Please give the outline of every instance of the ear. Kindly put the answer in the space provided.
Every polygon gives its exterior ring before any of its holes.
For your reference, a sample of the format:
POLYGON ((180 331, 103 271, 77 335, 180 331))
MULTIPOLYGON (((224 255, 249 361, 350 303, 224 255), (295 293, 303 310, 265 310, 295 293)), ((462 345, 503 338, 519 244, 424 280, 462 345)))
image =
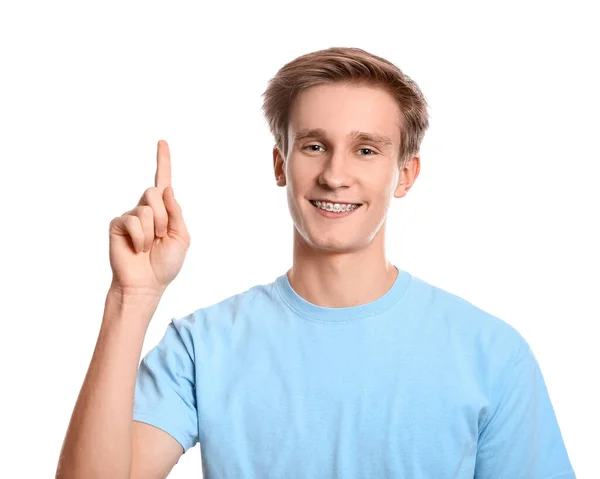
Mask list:
POLYGON ((286 185, 286 181, 284 167, 284 160, 276 144, 273 149, 273 161, 274 173, 278 186, 282 187, 286 185))
POLYGON ((399 198, 404 197, 412 186, 416 180, 420 172, 420 159, 417 155, 408 161, 400 172, 398 182, 394 193, 394 197, 399 198))

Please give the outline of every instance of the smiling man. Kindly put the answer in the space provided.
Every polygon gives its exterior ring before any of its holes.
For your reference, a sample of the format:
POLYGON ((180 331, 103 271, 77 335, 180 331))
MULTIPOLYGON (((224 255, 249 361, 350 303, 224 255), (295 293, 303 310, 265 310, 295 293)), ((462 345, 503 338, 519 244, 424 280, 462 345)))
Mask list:
MULTIPOLYGON (((400 134, 402 119, 399 106, 392 95, 382 86, 341 81, 333 83, 315 85, 300 92, 290 107, 287 131, 288 142, 274 148, 274 167, 278 186, 287 186, 288 203, 294 226, 294 262, 288 276, 292 289, 308 302, 324 307, 340 308, 366 304, 384 296, 397 278, 397 271, 386 259, 384 244, 386 215, 392 199, 404 196, 419 174, 419 157, 413 157, 400 166, 399 155, 401 144, 400 134)), ((421 115, 418 119, 423 132, 427 125, 424 101, 416 96, 421 115)), ((267 95, 267 113, 273 99, 267 95)))
MULTIPOLYGON (((112 404, 100 418, 103 402, 81 409, 80 424, 71 437, 100 437, 85 457, 74 438, 65 457, 83 467, 96 459, 98 471, 118 460, 130 466, 131 477, 165 477, 181 455, 200 442, 204 478, 361 479, 369 478, 454 479, 573 479, 574 475, 538 362, 526 340, 510 324, 388 262, 385 250, 386 217, 391 201, 405 197, 419 175, 419 149, 428 124, 426 100, 416 84, 392 63, 357 48, 332 48, 304 55, 285 65, 272 79, 264 95, 264 112, 276 142, 272 157, 276 185, 284 187, 294 227, 292 267, 271 283, 257 286, 171 322, 161 342, 142 359, 136 378, 91 382, 88 390, 112 404), (107 426, 117 412, 134 420, 132 428, 117 431, 118 423, 107 426)), ((121 348, 132 364, 135 355, 120 328, 112 335, 108 316, 101 351, 121 348)), ((176 229, 184 223, 171 192, 164 191, 165 204, 176 229)), ((170 165, 167 146, 159 143, 159 165, 170 165)), ((116 354, 90 371, 117 364, 116 354)), ((130 316, 143 315, 127 303, 130 316)), ((143 328, 133 328, 142 339, 143 328)))

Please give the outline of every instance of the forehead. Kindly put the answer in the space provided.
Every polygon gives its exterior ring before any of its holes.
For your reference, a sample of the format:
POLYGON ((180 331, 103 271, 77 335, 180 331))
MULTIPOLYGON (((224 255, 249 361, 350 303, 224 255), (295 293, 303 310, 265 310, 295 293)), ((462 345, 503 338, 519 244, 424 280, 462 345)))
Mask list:
POLYGON ((394 142, 398 144, 400 140, 400 108, 391 94, 382 87, 367 85, 360 85, 344 83, 336 83, 314 86, 303 90, 294 101, 290 110, 288 133, 290 140, 294 141, 296 132, 319 129, 334 137, 342 137, 356 131, 368 132, 389 137, 394 142))

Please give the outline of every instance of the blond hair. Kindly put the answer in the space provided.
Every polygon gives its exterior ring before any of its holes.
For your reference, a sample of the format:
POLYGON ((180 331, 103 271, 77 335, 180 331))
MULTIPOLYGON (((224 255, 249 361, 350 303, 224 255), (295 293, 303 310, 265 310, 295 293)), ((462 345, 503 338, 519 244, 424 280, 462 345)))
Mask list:
POLYGON ((418 155, 423 137, 429 125, 426 99, 416 83, 392 63, 385 59, 357 48, 332 47, 328 49, 317 51, 303 55, 284 65, 269 82, 266 90, 262 96, 264 100, 262 109, 277 146, 284 157, 288 155, 288 115, 293 102, 301 91, 312 86, 340 82, 384 87, 395 99, 400 109, 400 137, 399 164, 401 169, 409 159, 418 155))

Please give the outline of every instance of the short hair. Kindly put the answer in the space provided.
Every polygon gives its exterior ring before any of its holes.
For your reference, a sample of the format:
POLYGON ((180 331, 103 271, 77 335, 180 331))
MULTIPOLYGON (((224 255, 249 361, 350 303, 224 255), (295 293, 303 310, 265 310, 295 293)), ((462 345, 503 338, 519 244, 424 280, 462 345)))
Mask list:
POLYGON ((383 87, 395 98, 400 110, 400 136, 399 165, 401 169, 414 156, 418 155, 421 143, 429 124, 426 99, 417 84, 390 61, 357 48, 333 47, 303 55, 284 65, 269 82, 266 91, 261 95, 264 99, 262 109, 270 130, 274 137, 276 145, 286 159, 288 152, 288 134, 289 112, 294 101, 302 90, 320 84, 330 84, 339 82, 383 87))

